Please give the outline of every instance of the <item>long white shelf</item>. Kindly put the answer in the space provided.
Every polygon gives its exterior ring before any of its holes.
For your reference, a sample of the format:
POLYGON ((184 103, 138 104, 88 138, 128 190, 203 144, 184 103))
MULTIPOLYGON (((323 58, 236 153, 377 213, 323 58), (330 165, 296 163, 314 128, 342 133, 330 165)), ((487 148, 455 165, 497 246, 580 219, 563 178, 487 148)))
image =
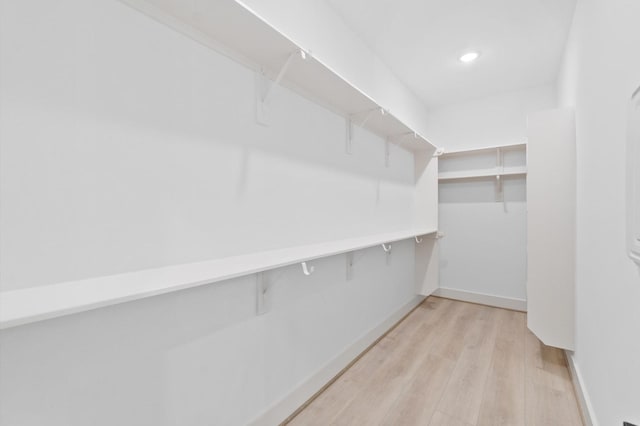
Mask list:
POLYGON ((0 292, 0 329, 7 328, 141 299, 213 283, 329 256, 350 252, 387 243, 391 243, 437 232, 433 229, 421 229, 399 232, 389 233, 261 252, 201 262, 178 265, 62 283, 5 292, 0 292))
POLYGON ((465 149, 446 150, 441 157, 462 155, 480 153, 488 151, 494 151, 498 149, 505 150, 515 150, 526 149, 528 143, 524 142, 519 143, 500 145, 488 146, 465 149))
MULTIPOLYGON (((195 2, 180 0, 121 0, 137 10, 211 48, 257 71, 263 70, 270 79, 275 80, 291 54, 304 49, 235 0, 218 0, 207 2, 195 2)), ((433 152, 436 148, 424 137, 405 124, 383 105, 379 104, 324 63, 313 57, 312 53, 306 52, 306 60, 297 55, 289 62, 282 83, 311 99, 346 117, 352 116, 357 125, 369 111, 378 111, 367 118, 365 127, 400 147, 414 152, 419 151, 433 152), (380 109, 385 110, 384 114, 379 113, 380 109)))
POLYGON ((439 173, 438 178, 439 181, 463 179, 468 179, 501 176, 505 176, 526 175, 527 171, 526 166, 521 166, 517 167, 498 167, 487 169, 479 169, 450 172, 443 172, 439 173))

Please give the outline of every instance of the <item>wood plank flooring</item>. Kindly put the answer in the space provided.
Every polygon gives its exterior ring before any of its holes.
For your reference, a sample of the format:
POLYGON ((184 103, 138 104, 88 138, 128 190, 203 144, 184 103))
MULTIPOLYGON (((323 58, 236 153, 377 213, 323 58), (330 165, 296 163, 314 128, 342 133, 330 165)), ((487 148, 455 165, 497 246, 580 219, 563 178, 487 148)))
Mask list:
POLYGON ((544 346, 526 327, 526 314, 517 312, 434 297, 429 297, 358 360, 289 422, 290 426, 343 425, 506 426, 582 425, 581 419, 564 355, 561 350, 544 346))

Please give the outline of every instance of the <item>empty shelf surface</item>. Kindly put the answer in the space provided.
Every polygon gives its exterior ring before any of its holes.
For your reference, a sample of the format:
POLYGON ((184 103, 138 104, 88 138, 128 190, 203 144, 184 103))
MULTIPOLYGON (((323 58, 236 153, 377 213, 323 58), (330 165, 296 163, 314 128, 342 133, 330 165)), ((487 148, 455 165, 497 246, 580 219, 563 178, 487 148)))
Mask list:
POLYGON ((526 150, 527 144, 523 142, 524 143, 519 143, 504 145, 488 146, 473 148, 466 149, 446 150, 442 156, 444 157, 448 156, 472 154, 477 154, 489 151, 496 151, 497 149, 506 150, 526 150))
POLYGON ((440 181, 445 180, 466 179, 487 177, 517 175, 526 175, 527 171, 526 166, 522 166, 518 167, 513 167, 497 168, 483 169, 467 170, 451 172, 440 172, 438 178, 440 181))
POLYGON ((388 233, 267 251, 201 262, 185 264, 48 285, 12 291, 0 292, 0 329, 81 312, 103 307, 217 282, 288 265, 375 246, 379 244, 399 241, 436 232, 434 229, 421 229, 400 232, 388 233))

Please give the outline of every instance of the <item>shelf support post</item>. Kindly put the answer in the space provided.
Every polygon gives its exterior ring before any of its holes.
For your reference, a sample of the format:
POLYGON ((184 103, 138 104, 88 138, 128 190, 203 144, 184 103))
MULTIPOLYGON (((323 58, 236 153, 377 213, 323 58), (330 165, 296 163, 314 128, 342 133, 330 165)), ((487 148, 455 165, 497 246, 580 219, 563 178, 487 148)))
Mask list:
POLYGON ((347 134, 346 135, 346 154, 352 154, 352 146, 354 127, 352 126, 356 125, 363 128, 367 122, 372 116, 374 112, 379 111, 383 115, 385 114, 384 109, 379 107, 375 107, 367 110, 356 113, 350 114, 346 117, 347 134), (363 114, 365 115, 362 121, 358 123, 355 122, 357 117, 363 114))
POLYGON ((393 143, 401 146, 403 139, 408 136, 413 135, 415 139, 418 137, 416 132, 410 131, 394 136, 390 136, 385 139, 385 167, 389 168, 390 164, 390 144, 393 143))
POLYGON ((407 132, 398 138, 398 142, 397 143, 398 147, 401 147, 403 143, 407 140, 406 137, 407 136, 413 135, 413 139, 418 139, 418 136, 416 132, 407 132))

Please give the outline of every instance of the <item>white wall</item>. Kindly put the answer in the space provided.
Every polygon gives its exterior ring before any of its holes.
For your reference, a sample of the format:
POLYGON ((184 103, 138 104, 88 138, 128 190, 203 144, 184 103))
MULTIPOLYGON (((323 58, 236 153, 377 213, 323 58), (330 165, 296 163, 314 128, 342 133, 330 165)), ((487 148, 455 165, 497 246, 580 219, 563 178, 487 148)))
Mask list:
POLYGON ((272 285, 267 294, 269 313, 255 316, 255 278, 251 276, 184 291, 5 330, 0 335, 0 424, 10 426, 80 426, 239 425, 244 424, 283 398, 361 336, 414 297, 413 268, 414 242, 394 243, 391 264, 387 266, 384 253, 377 247, 357 253, 353 281, 345 281, 345 256, 326 258, 313 263, 316 269, 314 275, 304 278, 298 265, 268 273, 272 285))
MULTIPOLYGON (((299 244, 410 228, 414 225, 415 183, 413 155, 395 148, 390 168, 384 166, 384 141, 359 129, 353 156, 344 155, 345 120, 285 89, 273 106, 270 128, 254 123, 254 76, 252 72, 115 0, 49 2, 41 0, 0 0, 0 175, 1 287, 4 291, 299 244)), ((414 298, 414 242, 396 243, 389 266, 380 248, 358 252, 353 281, 346 282, 344 255, 315 261, 316 273, 307 279, 296 267, 270 272, 269 314, 255 317, 254 276, 2 331, 0 339, 0 423, 10 425, 83 425, 242 424, 267 409, 359 338, 414 298)))
POLYGON ((640 271, 626 255, 625 216, 625 156, 627 107, 633 90, 640 85, 640 57, 637 53, 640 40, 640 3, 634 0, 578 0, 572 29, 559 79, 560 104, 564 106, 575 106, 577 133, 577 244, 576 284, 577 322, 576 350, 573 358, 583 382, 596 421, 602 425, 621 425, 623 420, 640 425, 640 308, 640 271))
POLYGON ((427 121, 432 141, 438 146, 443 146, 445 150, 464 149, 517 143, 521 143, 526 136, 526 117, 529 112, 555 107, 555 90, 554 85, 550 85, 499 94, 489 97, 458 104, 454 104, 430 111, 427 121))
POLYGON ((2 44, 2 286, 5 290, 199 260, 360 235, 411 228, 413 219, 414 169, 413 156, 394 147, 394 162, 385 169, 383 140, 357 128, 355 155, 344 155, 344 119, 286 91, 274 104, 272 126, 263 128, 254 122, 254 74, 120 3, 105 0, 84 4, 71 2, 63 9, 38 1, 21 2, 3 1, 2 44), (28 10, 37 6, 40 12, 34 15, 28 10))
MULTIPOLYGON (((516 306, 523 306, 526 298, 526 194, 524 177, 507 177, 503 179, 506 212, 497 192, 494 180, 452 181, 439 184, 439 229, 447 235, 440 242, 440 287, 516 300, 516 306)), ((492 97, 449 106, 432 111, 429 117, 429 127, 433 142, 447 150, 466 149, 524 142, 526 135, 526 117, 530 112, 555 107, 555 89, 551 85, 501 94, 492 97)), ((477 167, 491 167, 495 165, 495 155, 488 154, 460 160, 441 160, 441 169, 446 171, 448 166, 458 169, 477 167)), ((524 159, 513 153, 505 155, 505 165, 523 164, 524 159)))

